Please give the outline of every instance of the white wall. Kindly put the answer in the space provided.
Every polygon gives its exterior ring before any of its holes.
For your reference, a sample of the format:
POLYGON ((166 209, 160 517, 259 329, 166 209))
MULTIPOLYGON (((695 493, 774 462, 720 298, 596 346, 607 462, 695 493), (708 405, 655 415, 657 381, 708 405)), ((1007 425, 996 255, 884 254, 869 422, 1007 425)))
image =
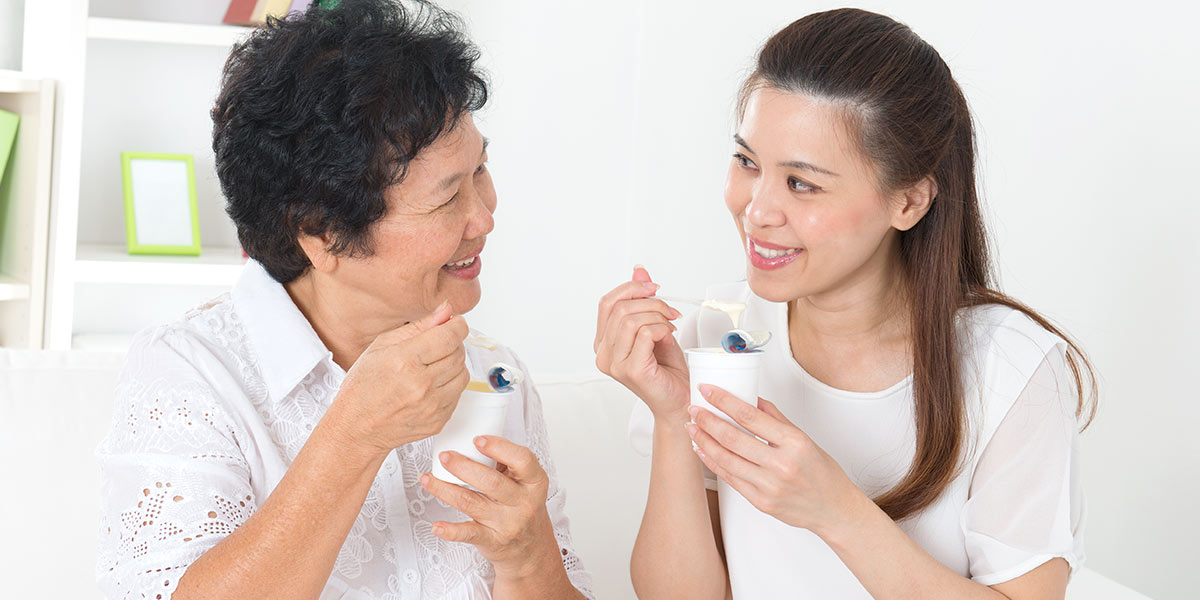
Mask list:
POLYGON ((20 70, 21 66, 23 35, 24 0, 0 0, 0 69, 15 70, 20 70))
MULTIPOLYGON (((893 1, 860 4, 905 21, 943 54, 963 86, 978 119, 984 191, 1004 288, 1067 327, 1090 352, 1102 379, 1101 415, 1085 436, 1089 567, 1159 599, 1193 597, 1188 574, 1200 557, 1192 538, 1200 533, 1200 521, 1192 509, 1200 492, 1200 436, 1190 435, 1200 418, 1196 378, 1200 245, 1193 232, 1200 217, 1200 196, 1189 176, 1200 156, 1194 144, 1200 133, 1195 97, 1200 91, 1199 9, 1193 2, 987 3, 893 1)), ((591 373, 594 304, 602 293, 624 279, 635 262, 645 263, 670 294, 699 294, 707 283, 741 277, 742 254, 721 200, 734 92, 761 41, 791 20, 834 5, 818 2, 595 2, 456 0, 443 3, 465 14, 492 74, 494 96, 480 126, 492 138, 491 165, 500 197, 497 227, 485 254, 484 301, 470 317, 474 324, 518 348, 538 376, 591 373)))

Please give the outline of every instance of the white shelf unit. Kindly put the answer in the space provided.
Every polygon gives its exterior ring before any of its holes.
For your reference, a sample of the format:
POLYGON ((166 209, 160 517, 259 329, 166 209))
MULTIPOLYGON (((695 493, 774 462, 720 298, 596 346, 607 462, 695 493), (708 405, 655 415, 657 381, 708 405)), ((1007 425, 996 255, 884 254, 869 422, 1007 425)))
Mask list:
POLYGON ((39 348, 44 344, 43 328, 47 277, 47 269, 55 90, 54 81, 18 72, 0 70, 0 109, 20 115, 16 137, 0 189, 0 347, 39 348))
POLYGON ((159 0, 155 2, 130 2, 119 0, 41 0, 25 4, 24 69, 61 81, 55 135, 54 173, 44 347, 59 349, 102 346, 119 347, 139 329, 171 320, 233 285, 244 264, 233 227, 226 214, 213 163, 209 112, 218 90, 221 69, 232 45, 252 31, 248 28, 220 25, 228 0, 159 0), (120 158, 122 150, 189 154, 194 155, 202 253, 200 257, 132 256, 125 252, 124 208, 120 158))

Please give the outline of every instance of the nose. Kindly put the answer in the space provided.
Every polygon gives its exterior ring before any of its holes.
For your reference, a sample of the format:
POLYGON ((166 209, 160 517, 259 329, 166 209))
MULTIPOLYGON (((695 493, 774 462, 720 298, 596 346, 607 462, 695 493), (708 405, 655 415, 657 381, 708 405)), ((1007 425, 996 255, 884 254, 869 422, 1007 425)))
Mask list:
POLYGON ((471 204, 471 213, 469 223, 465 237, 472 239, 484 236, 493 231, 495 224, 493 215, 497 201, 494 189, 489 184, 475 187, 475 196, 471 204))
POLYGON ((778 191, 771 188, 765 178, 759 178, 752 190, 751 199, 745 210, 747 221, 752 225, 758 228, 779 227, 786 224, 786 216, 779 203, 778 191))

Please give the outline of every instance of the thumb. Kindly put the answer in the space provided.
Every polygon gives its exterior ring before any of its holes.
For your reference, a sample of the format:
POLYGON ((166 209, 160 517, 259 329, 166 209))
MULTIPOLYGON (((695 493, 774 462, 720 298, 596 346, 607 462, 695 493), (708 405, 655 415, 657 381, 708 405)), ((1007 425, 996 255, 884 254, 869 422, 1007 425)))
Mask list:
POLYGON ((644 266, 639 264, 634 266, 632 281, 643 282, 652 282, 651 278, 644 266))
POLYGON ((426 331, 430 330, 450 320, 453 316, 453 311, 448 300, 446 300, 430 313, 419 319, 408 323, 396 330, 398 336, 402 339, 411 339, 426 331))

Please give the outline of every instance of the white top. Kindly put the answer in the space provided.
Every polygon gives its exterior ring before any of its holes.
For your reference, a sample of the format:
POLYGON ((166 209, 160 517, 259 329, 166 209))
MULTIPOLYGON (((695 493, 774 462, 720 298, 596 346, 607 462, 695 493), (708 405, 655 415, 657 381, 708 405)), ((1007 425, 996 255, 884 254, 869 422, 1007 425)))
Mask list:
MULTIPOLYGON (((1020 312, 996 304, 963 310, 958 320, 962 340, 963 380, 970 428, 964 468, 934 504, 898 524, 919 545, 951 570, 987 586, 1014 579, 1056 556, 1066 559, 1074 571, 1084 560, 1082 534, 1085 510, 1081 487, 1074 382, 1065 361, 1065 343, 1020 312)), ((916 454, 911 375, 886 390, 868 393, 847 392, 825 385, 806 372, 792 357, 787 327, 787 304, 758 299, 743 282, 710 288, 708 296, 723 300, 747 300, 742 330, 770 330, 774 337, 765 349, 759 383, 760 396, 772 402, 839 463, 851 480, 873 498, 899 482, 916 454)), ((728 485, 705 473, 718 492, 722 532, 734 598, 811 598, 870 599, 869 594, 825 542, 807 529, 791 527, 757 510, 728 485)), ((677 332, 683 347, 719 346, 719 336, 731 327, 728 318, 715 310, 690 314, 677 332)), ((646 406, 638 402, 631 417, 630 436, 636 450, 650 452, 653 418, 646 406)))
MULTIPOLYGON (((187 566, 249 518, 274 489, 335 396, 345 375, 283 287, 251 260, 232 291, 188 313, 180 322, 143 331, 133 343, 118 382, 112 428, 98 449, 102 484, 97 579, 109 599, 170 597, 187 566)), ((431 467, 431 439, 408 443, 388 454, 340 552, 321 599, 489 599, 495 571, 472 545, 442 541, 430 533, 435 520, 464 521, 467 517, 424 491, 417 478, 431 467)), ((511 401, 504 436, 532 449, 550 477, 547 506, 570 581, 591 598, 591 580, 571 546, 564 496, 550 459, 540 398, 527 377, 511 401)), ((499 360, 526 369, 513 353, 503 346, 491 351, 467 345, 469 363, 483 368, 499 360)))

